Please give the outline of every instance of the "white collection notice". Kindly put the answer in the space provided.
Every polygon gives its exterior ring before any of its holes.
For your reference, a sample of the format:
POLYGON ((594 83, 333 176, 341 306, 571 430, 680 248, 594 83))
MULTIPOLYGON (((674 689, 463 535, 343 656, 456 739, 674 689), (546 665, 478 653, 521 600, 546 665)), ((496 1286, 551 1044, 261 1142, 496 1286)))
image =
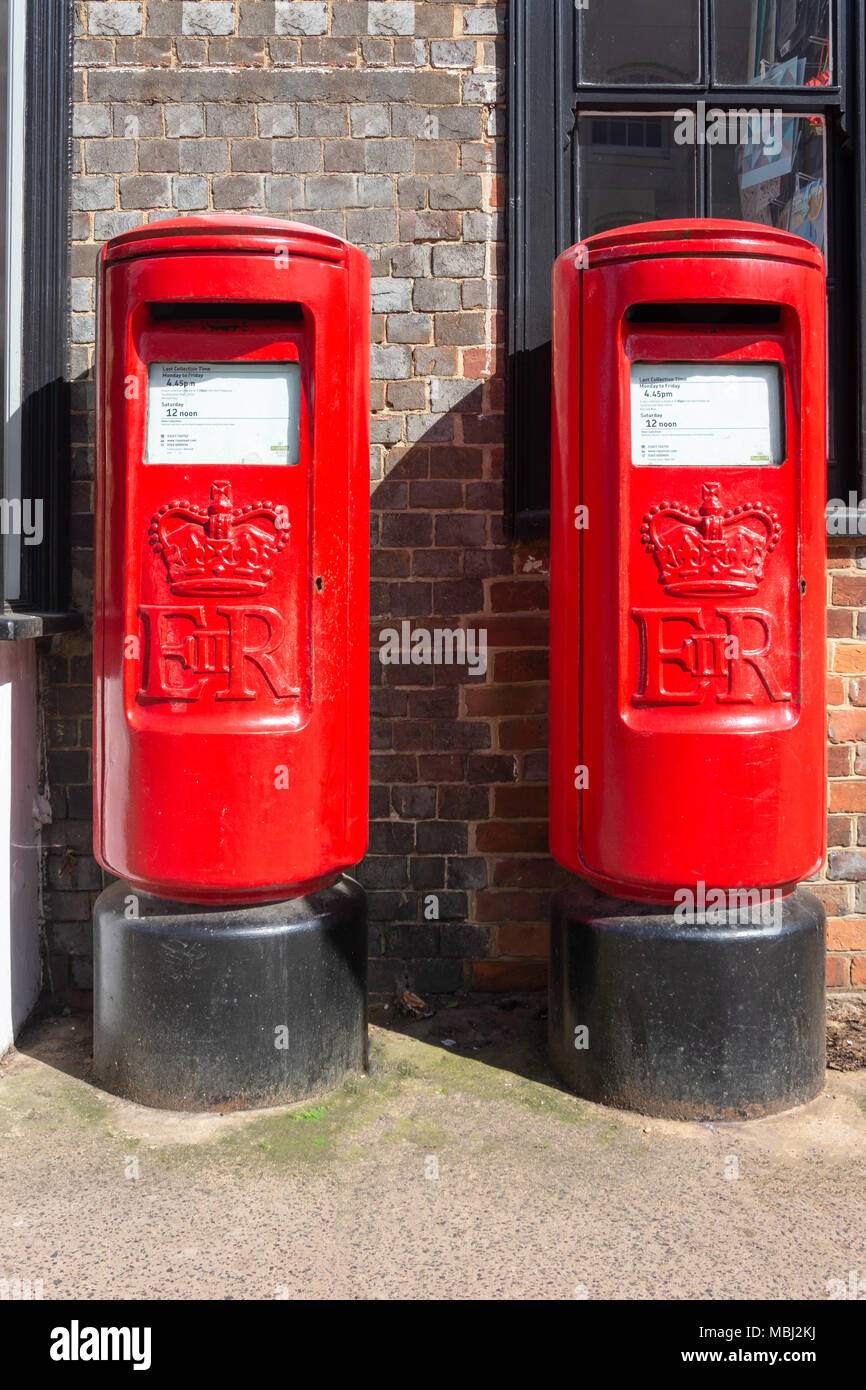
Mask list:
POLYGON ((148 366, 147 458, 148 463, 267 464, 298 464, 300 456, 300 366, 297 362, 211 363, 153 363, 148 366))
POLYGON ((782 463, 783 455, 781 419, 781 371, 776 364, 765 362, 717 363, 658 363, 636 362, 631 365, 631 410, 632 460, 635 465, 750 466, 782 463))

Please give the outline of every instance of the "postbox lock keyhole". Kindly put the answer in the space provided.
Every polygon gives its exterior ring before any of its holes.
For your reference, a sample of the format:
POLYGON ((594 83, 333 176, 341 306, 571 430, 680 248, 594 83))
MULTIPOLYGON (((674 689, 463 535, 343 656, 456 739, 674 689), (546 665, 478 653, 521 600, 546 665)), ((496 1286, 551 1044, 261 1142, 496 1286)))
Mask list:
POLYGON ((806 591, 806 582, 805 578, 800 578, 800 585, 801 595, 805 595, 806 591))
POLYGON ((315 584, 316 590, 320 593, 323 591, 324 581, 322 576, 318 576, 315 580, 315 584))

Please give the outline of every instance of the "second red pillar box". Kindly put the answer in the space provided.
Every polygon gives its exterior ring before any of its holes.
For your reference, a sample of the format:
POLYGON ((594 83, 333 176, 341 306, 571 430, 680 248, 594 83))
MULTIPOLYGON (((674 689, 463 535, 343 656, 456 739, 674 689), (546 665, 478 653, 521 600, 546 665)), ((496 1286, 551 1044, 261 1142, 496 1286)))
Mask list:
POLYGON ((561 863, 610 893, 664 904, 682 888, 764 887, 785 892, 821 866, 825 831, 824 593, 825 421, 825 281, 822 255, 802 239, 759 225, 705 221, 640 225, 592 237, 559 257, 554 272, 554 413, 551 682, 551 845, 561 863))

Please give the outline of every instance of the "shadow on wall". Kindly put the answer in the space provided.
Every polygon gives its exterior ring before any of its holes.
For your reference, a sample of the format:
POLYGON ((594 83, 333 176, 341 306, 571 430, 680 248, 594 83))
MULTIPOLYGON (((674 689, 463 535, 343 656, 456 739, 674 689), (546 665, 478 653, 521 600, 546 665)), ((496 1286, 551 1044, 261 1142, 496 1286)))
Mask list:
POLYGON ((493 379, 467 393, 414 444, 386 450, 387 475, 372 490, 371 687, 371 824, 369 850, 357 873, 369 894, 371 996, 387 999, 403 988, 436 994, 464 989, 532 989, 545 984, 550 893, 570 877, 549 858, 547 810, 548 668, 548 544, 513 545, 504 534, 501 380, 493 379))

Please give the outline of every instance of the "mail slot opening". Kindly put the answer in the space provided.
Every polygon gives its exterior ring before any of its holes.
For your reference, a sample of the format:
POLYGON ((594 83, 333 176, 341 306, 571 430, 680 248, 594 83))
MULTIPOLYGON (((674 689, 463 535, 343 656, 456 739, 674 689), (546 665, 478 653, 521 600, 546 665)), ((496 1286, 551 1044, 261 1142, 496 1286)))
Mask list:
POLYGON ((705 303, 647 302, 632 305, 626 310, 625 318, 627 322, 640 323, 681 324, 772 325, 781 323, 781 306, 769 304, 713 302, 705 303))
POLYGON ((198 323, 203 320, 226 321, 235 321, 239 324, 249 321, 260 323, 269 321, 299 323, 303 321, 304 313, 303 306, 298 302, 272 302, 250 303, 197 301, 183 300, 177 301, 150 303, 148 307, 151 320, 162 323, 198 323))

